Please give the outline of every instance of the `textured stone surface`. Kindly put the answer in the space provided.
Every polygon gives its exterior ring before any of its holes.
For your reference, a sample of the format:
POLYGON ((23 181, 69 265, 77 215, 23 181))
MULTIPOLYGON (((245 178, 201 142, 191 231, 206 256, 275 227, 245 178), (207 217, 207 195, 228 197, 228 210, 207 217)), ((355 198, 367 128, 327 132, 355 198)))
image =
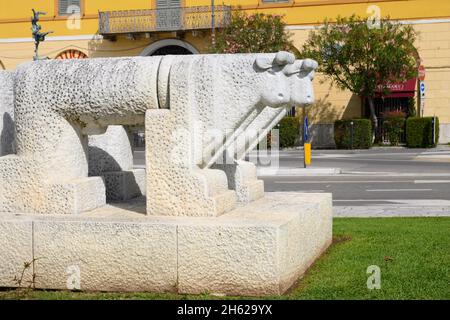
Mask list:
MULTIPOLYGON (((239 203, 248 203, 261 197, 264 192, 264 183, 256 178, 256 171, 253 164, 241 160, 262 141, 266 139, 267 135, 279 122, 286 114, 286 108, 275 108, 267 105, 265 108, 258 108, 247 117, 240 127, 235 142, 227 148, 228 157, 239 160, 233 163, 222 161, 223 164, 215 164, 214 168, 223 169, 227 175, 230 189, 235 190, 239 203)), ((288 64, 278 72, 288 76, 290 92, 290 106, 303 106, 311 104, 314 100, 314 93, 312 83, 317 67, 317 63, 309 59, 304 60, 297 60, 292 64, 288 64)))
POLYGON ((208 223, 195 223, 180 225, 178 229, 179 257, 179 291, 185 293, 201 293, 205 292, 222 294, 243 295, 282 294, 294 283, 332 242, 332 226, 331 195, 327 194, 310 195, 273 193, 244 207, 239 208, 208 223))
MULTIPOLYGON (((295 58, 292 54, 282 52, 275 54, 215 55, 198 55, 186 57, 163 57, 161 64, 162 70, 168 70, 164 66, 170 64, 169 88, 178 88, 169 92, 170 110, 149 110, 146 114, 146 130, 147 196, 147 213, 155 215, 217 216, 234 207, 233 200, 228 188, 227 176, 217 170, 208 169, 217 161, 260 111, 267 106, 278 108, 284 107, 291 101, 292 79, 301 69, 294 72, 295 58)), ((241 190, 255 181, 242 184, 241 190)))
MULTIPOLYGON (((17 158, 1 162, 2 166, 20 164, 18 168, 5 167, 0 169, 7 187, 0 186, 0 210, 11 212, 20 211, 47 213, 58 207, 60 198, 67 198, 69 203, 79 201, 68 197, 75 194, 72 180, 85 179, 91 166, 91 176, 130 168, 131 150, 124 127, 112 128, 101 139, 92 136, 105 133, 108 126, 115 125, 141 126, 146 113, 148 180, 148 213, 155 215, 217 216, 235 207, 235 192, 228 190, 227 176, 219 170, 209 169, 267 107, 282 109, 292 103, 301 104, 309 103, 312 98, 311 75, 318 64, 310 60, 295 61, 294 55, 286 52, 265 54, 209 55, 91 59, 63 61, 42 61, 23 64, 15 71, 15 111, 17 150, 17 158), (33 195, 31 201, 13 196, 18 193, 33 195), (88 151, 88 135, 91 137, 91 156, 88 151)), ((263 185, 252 178, 235 188, 249 199, 257 198, 263 185)), ((267 129, 279 120, 268 117, 257 126, 267 129)), ((72 206, 73 211, 62 208, 57 212, 77 213, 82 206, 72 206)), ((105 205, 99 200, 95 205, 105 205)))
POLYGON ((264 181, 258 179, 256 166, 250 162, 239 160, 232 164, 214 164, 211 168, 223 170, 227 177, 229 190, 236 190, 237 201, 242 204, 249 203, 264 196, 264 181))
POLYGON ((31 246, 34 242, 35 271, 37 276, 36 288, 67 289, 67 283, 78 269, 81 290, 178 292, 183 293, 215 293, 239 295, 280 295, 293 284, 325 249, 331 243, 332 227, 331 194, 267 193, 265 197, 218 217, 169 217, 144 215, 145 208, 138 208, 146 202, 140 202, 121 208, 112 205, 77 215, 14 215, 0 214, 0 239, 8 250, 0 252, 6 260, 2 259, 0 279, 0 286, 10 286, 8 280, 16 263, 32 254, 31 246), (32 228, 35 236, 31 240, 32 228), (16 242, 8 240, 16 237, 16 242))
POLYGON ((15 132, 14 123, 14 102, 13 73, 6 71, 0 71, 0 156, 11 154, 13 152, 15 132))
POLYGON ((101 135, 89 136, 89 176, 102 176, 105 182, 106 198, 109 201, 125 201, 145 194, 145 187, 146 181, 145 170, 133 170, 133 152, 128 129, 123 126, 108 126, 107 131, 101 135))
MULTIPOLYGON (((117 124, 126 125, 143 124, 146 109, 158 108, 157 85, 157 73, 161 57, 147 58, 137 57, 133 58, 90 59, 63 61, 42 61, 23 64, 15 71, 15 111, 17 150, 17 159, 13 161, 2 161, 0 171, 7 187, 0 186, 0 193, 9 201, 5 202, 0 201, 0 211, 46 213, 50 212, 60 204, 55 198, 61 198, 61 193, 69 194, 67 190, 72 188, 72 181, 88 177, 88 135, 103 133, 107 126, 117 124), (63 186, 62 191, 52 188, 53 185, 63 186), (15 197, 16 194, 30 195, 31 199, 26 197, 15 197), (9 166, 14 162, 21 165, 15 168, 9 166), (53 190, 60 194, 52 195, 53 190)), ((62 206, 57 212, 66 212, 62 206)), ((96 194, 98 190, 92 190, 88 193, 96 194)), ((97 206, 106 204, 98 201, 97 206)), ((71 203, 78 200, 70 199, 71 203)))
POLYGON ((113 125, 108 127, 105 133, 101 135, 97 135, 89 136, 89 176, 100 176, 105 172, 133 170, 133 153, 129 134, 126 128, 122 126, 115 126, 113 125))
POLYGON ((102 176, 105 182, 106 193, 106 197, 108 201, 126 201, 146 194, 146 174, 145 169, 135 169, 128 171, 104 172, 102 176))
POLYGON ((52 180, 46 179, 41 170, 39 163, 27 157, 20 157, 16 155, 9 155, 0 158, 0 202, 0 212, 33 213, 42 213, 46 214, 51 213, 66 214, 79 213, 87 210, 91 210, 104 205, 106 202, 105 189, 103 179, 99 177, 82 178, 66 180, 60 182, 52 180))
MULTIPOLYGON (((236 143, 228 148, 228 153, 238 160, 242 160, 247 153, 255 148, 262 140, 266 139, 267 134, 277 125, 286 114, 286 108, 274 108, 271 106, 266 106, 265 108, 259 109, 257 113, 251 114, 249 117, 252 121, 246 120, 248 124, 242 131, 237 138, 236 143)), ((288 77, 290 92, 289 91, 290 101, 287 107, 298 106, 306 106, 312 104, 315 100, 312 82, 315 76, 315 71, 318 66, 316 61, 309 59, 297 60, 292 64, 286 65, 281 71, 284 75, 288 77)))
POLYGON ((192 150, 189 143, 190 139, 189 132, 181 139, 172 134, 177 131, 176 120, 182 120, 186 118, 171 110, 153 110, 146 113, 146 163, 147 181, 146 185, 147 203, 147 213, 151 215, 190 216, 217 216, 233 208, 235 203, 235 192, 228 190, 227 179, 225 173, 219 170, 201 169, 189 160, 192 150))
POLYGON ((14 280, 16 276, 18 279, 22 278, 22 287, 28 287, 32 278, 33 268, 32 264, 30 268, 24 269, 24 263, 31 263, 33 259, 32 246, 32 224, 31 220, 12 218, 4 218, 0 219, 0 286, 5 287, 17 287, 18 283, 14 280), (23 277, 21 276, 23 271, 23 277))
POLYGON ((144 222, 136 223, 129 222, 87 221, 37 221, 35 225, 35 255, 40 258, 36 263, 37 287, 53 289, 67 289, 67 282, 71 270, 80 270, 80 290, 108 291, 153 291, 158 292, 175 291, 177 279, 176 230, 176 225, 157 224, 144 222))

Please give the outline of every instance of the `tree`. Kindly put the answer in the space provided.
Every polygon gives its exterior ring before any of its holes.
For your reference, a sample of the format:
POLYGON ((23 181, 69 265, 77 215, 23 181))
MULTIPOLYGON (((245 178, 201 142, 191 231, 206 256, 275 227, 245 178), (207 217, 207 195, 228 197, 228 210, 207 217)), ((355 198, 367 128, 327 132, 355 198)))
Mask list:
POLYGON ((417 76, 417 64, 416 60, 417 52, 414 46, 416 35, 414 29, 410 26, 392 22, 387 18, 381 19, 379 24, 374 24, 354 15, 348 18, 338 17, 335 23, 326 20, 323 26, 311 32, 301 51, 301 56, 313 58, 319 62, 319 71, 328 76, 336 86, 343 90, 347 89, 368 100, 374 131, 378 124, 374 104, 374 98, 377 92, 389 93, 388 83, 402 82, 417 76))
POLYGON ((216 35, 216 44, 212 51, 216 53, 247 53, 270 52, 275 52, 283 50, 291 50, 293 45, 290 39, 291 35, 284 30, 286 26, 281 16, 275 15, 270 15, 259 13, 249 15, 239 10, 233 13, 230 24, 216 35))

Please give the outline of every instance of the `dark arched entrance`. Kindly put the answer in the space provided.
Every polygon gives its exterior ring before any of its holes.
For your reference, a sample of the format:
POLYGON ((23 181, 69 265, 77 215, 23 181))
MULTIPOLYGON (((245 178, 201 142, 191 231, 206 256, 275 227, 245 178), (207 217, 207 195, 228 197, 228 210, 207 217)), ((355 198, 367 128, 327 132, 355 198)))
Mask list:
MULTIPOLYGON (((153 56, 176 55, 187 55, 199 53, 196 49, 189 44, 180 40, 176 39, 165 39, 154 43, 145 49, 140 55, 147 56, 153 56)), ((133 148, 136 150, 143 150, 145 147, 145 137, 144 130, 135 130, 133 133, 133 148)))
POLYGON ((163 55, 186 55, 193 54, 192 52, 185 48, 180 46, 174 45, 170 45, 168 46, 162 47, 158 49, 151 54, 152 56, 163 55))

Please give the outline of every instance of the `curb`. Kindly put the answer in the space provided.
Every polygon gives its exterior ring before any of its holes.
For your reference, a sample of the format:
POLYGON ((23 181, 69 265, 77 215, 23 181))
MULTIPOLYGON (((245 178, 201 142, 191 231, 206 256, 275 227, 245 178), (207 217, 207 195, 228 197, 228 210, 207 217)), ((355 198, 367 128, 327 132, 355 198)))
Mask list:
POLYGON ((333 217, 340 218, 364 218, 397 217, 450 217, 450 207, 448 206, 443 207, 435 206, 398 206, 394 205, 390 206, 337 206, 333 205, 333 217))
POLYGON ((258 167, 257 170, 257 175, 260 176, 319 176, 334 175, 341 174, 341 168, 266 168, 258 167))

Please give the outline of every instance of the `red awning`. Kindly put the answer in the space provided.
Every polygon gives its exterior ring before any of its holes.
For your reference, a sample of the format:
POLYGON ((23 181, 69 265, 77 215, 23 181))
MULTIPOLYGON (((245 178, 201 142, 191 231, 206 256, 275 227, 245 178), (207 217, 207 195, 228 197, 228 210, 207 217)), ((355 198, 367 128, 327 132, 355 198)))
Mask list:
POLYGON ((382 96, 385 98, 391 98, 410 97, 414 97, 415 95, 417 79, 414 78, 402 83, 394 83, 388 84, 388 88, 390 92, 388 95, 383 96, 381 87, 379 87, 379 92, 378 90, 377 96, 382 96))

